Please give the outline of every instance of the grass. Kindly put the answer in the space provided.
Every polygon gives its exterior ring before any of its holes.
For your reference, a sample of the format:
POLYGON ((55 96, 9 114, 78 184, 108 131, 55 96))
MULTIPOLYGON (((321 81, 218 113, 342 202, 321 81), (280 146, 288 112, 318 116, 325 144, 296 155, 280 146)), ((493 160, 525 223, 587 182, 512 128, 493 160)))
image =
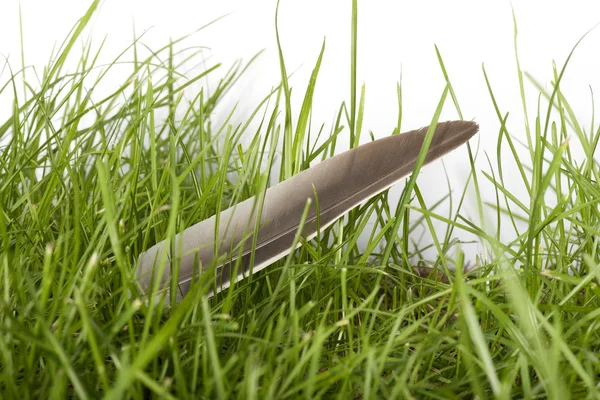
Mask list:
MULTIPOLYGON (((523 88, 526 76, 518 69, 526 123, 521 131, 508 132, 509 113, 494 98, 494 85, 482 68, 498 118, 496 159, 488 158, 488 169, 475 168, 476 149, 469 149, 472 174, 465 188, 455 188, 436 204, 425 204, 415 174, 396 203, 384 193, 357 208, 311 241, 283 260, 209 299, 203 287, 172 306, 141 300, 133 278, 138 255, 155 243, 242 200, 262 193, 270 180, 282 180, 335 153, 338 135, 349 135, 353 147, 361 138, 364 92, 356 87, 357 0, 353 1, 350 107, 343 103, 332 126, 314 131, 311 115, 313 94, 326 44, 318 58, 299 113, 291 109, 291 90, 280 45, 281 84, 268 95, 244 124, 230 124, 235 108, 221 126, 213 125, 214 110, 238 79, 243 78, 244 63, 225 70, 218 64, 195 68, 195 75, 184 74, 183 63, 203 65, 201 52, 185 47, 185 37, 144 55, 139 41, 111 65, 99 65, 91 43, 83 48, 74 72, 65 67, 97 5, 96 0, 40 74, 4 67, 0 95, 14 98, 12 115, 0 124, 0 397, 5 398, 316 398, 598 398, 600 334, 599 179, 600 169, 594 157, 600 134, 594 123, 587 129, 580 124, 559 86, 568 61, 555 71, 551 93, 534 81, 549 106, 530 112, 523 88), (115 92, 100 100, 92 95, 107 73, 121 63, 131 68, 131 74, 115 92), (455 234, 460 230, 476 235, 483 250, 479 259, 466 262, 455 234), (410 237, 418 225, 430 230, 437 257, 422 260, 420 247, 410 237), (461 213, 469 187, 477 194, 480 222, 472 222, 461 213), (214 90, 203 89, 187 100, 184 89, 208 76, 222 77, 214 90), (504 168, 512 164, 519 173, 514 179, 529 193, 526 200, 513 196, 504 168), (482 183, 494 187, 496 202, 484 204, 480 195, 482 183), (276 148, 282 148, 281 170, 271 169, 276 148), (441 215, 435 210, 444 200, 452 203, 450 215, 441 215), (572 143, 582 146, 584 157, 573 157, 572 143), (360 235, 370 238, 366 250, 356 245, 360 235), (239 138, 250 134, 254 139, 244 148, 239 138), (500 241, 500 231, 512 233, 511 240, 500 241), (527 146, 517 141, 522 131, 527 132, 527 146), (257 131, 249 130, 251 119, 259 122, 257 131), (377 221, 371 230, 366 229, 368 219, 377 221), (123 59, 133 52, 133 62, 123 59)), ((452 107, 463 117, 439 50, 440 68, 446 79, 439 107, 452 107)), ((402 122, 402 90, 398 84, 399 112, 396 134, 402 122)))

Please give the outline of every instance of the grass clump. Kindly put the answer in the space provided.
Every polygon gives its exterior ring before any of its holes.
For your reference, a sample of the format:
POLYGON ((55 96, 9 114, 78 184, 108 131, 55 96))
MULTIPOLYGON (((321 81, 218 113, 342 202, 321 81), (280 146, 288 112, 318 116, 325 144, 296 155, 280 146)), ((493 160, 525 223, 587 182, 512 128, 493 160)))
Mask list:
MULTIPOLYGON (((556 69, 551 93, 542 92, 549 106, 530 118, 525 107, 528 151, 521 151, 517 133, 507 130, 508 113, 495 101, 493 84, 483 71, 498 118, 496 164, 482 171, 474 167, 476 153, 469 148, 472 176, 449 215, 440 215, 435 209, 442 201, 454 201, 451 194, 434 205, 425 204, 417 180, 411 180, 397 204, 391 204, 385 192, 360 207, 283 260, 209 299, 202 287, 171 307, 141 301, 133 277, 137 256, 151 245, 235 203, 261 193, 271 178, 282 180, 335 153, 337 135, 350 133, 352 147, 359 144, 365 92, 356 88, 356 4, 354 0, 352 32, 352 78, 350 107, 343 103, 328 133, 312 131, 311 104, 325 45, 318 58, 299 113, 294 121, 283 55, 280 59, 283 80, 256 108, 245 124, 231 125, 234 109, 219 127, 212 124, 215 108, 245 70, 241 63, 224 72, 219 64, 195 69, 196 75, 183 74, 182 65, 202 59, 201 53, 183 47, 183 38, 143 57, 139 42, 132 43, 131 74, 115 92, 99 100, 92 95, 107 73, 123 60, 100 67, 90 44, 84 48, 75 71, 66 71, 66 62, 95 9, 96 1, 34 83, 24 78, 24 71, 12 72, 0 89, 0 96, 13 96, 13 112, 0 128, 0 397, 106 398, 466 398, 597 398, 600 361, 599 260, 598 163, 594 158, 600 130, 582 128, 559 86, 565 69, 556 69), (493 184, 496 203, 477 203, 483 223, 472 222, 461 214, 467 186, 480 193, 483 182, 493 184), (476 235, 484 252, 478 259, 466 263, 454 235, 459 229, 476 235), (409 240, 412 231, 423 224, 431 233, 438 256, 421 260, 421 249, 409 240), (523 200, 513 195, 502 169, 513 163, 530 198, 523 200), (183 91, 206 76, 222 76, 214 90, 201 89, 188 100, 183 91), (283 148, 279 174, 271 168, 277 147, 283 148), (570 142, 581 144, 585 158, 573 157, 570 142), (360 235, 370 237, 366 250, 357 245, 360 235), (510 241, 500 241, 500 230, 514 233, 510 241), (252 134, 253 140, 244 148, 239 138, 252 134), (377 221, 370 232, 365 229, 370 218, 377 221), (259 122, 256 131, 249 131, 252 119, 259 122), (443 222, 445 232, 436 232, 437 222, 443 222)), ((449 96, 460 118, 462 114, 440 54, 440 65, 446 81, 437 116, 449 96)), ((397 130, 401 123, 401 86, 397 130)))

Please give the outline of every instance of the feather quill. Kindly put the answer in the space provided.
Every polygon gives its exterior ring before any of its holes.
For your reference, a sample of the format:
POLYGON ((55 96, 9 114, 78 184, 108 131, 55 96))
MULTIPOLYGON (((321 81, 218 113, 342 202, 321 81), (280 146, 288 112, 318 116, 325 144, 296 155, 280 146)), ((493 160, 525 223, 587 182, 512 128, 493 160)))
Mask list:
MULTIPOLYGON (((411 173, 416 163, 427 132, 428 126, 420 129, 383 138, 354 148, 324 161, 268 189, 265 194, 257 236, 253 272, 257 272, 290 252, 307 199, 313 200, 316 189, 320 211, 319 219, 320 229, 324 229, 354 207, 387 189, 411 173)), ((171 260, 178 256, 180 263, 178 281, 179 292, 176 298, 181 299, 188 291, 199 264, 205 269, 226 256, 225 262, 217 266, 216 292, 228 288, 233 280, 238 281, 249 274, 252 239, 259 208, 256 203, 256 198, 250 198, 220 213, 218 240, 215 247, 216 216, 211 217, 188 228, 176 235, 173 250, 168 241, 162 241, 141 254, 138 260, 137 279, 143 292, 147 293, 154 279, 158 279, 160 290, 168 289, 171 275, 171 260), (237 276, 231 276, 239 254, 241 258, 237 276), (163 252, 166 252, 166 266, 158 268, 163 252), (235 247, 241 244, 244 248, 241 252, 235 247), (220 249, 215 260, 214 248, 220 249), (159 278, 154 276, 161 270, 163 275, 159 278)), ((435 160, 465 143, 478 131, 478 124, 470 121, 450 121, 437 124, 423 165, 435 160)), ((318 228, 315 201, 310 207, 303 229, 303 236, 309 240, 316 236, 318 228)))

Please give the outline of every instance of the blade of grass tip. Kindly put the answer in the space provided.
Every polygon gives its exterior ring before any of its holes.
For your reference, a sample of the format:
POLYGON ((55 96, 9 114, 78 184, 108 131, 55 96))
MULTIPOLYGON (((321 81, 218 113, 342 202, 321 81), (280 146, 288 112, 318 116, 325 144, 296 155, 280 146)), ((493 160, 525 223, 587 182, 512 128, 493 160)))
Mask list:
POLYGON ((382 261, 384 264, 388 263, 389 258, 396 241, 395 236, 399 229, 404 215, 405 207, 408 203, 417 178, 426 156, 431 142, 440 116, 449 90, 448 85, 446 85, 443 92, 427 132, 421 149, 411 176, 408 181, 399 200, 395 214, 395 222, 394 227, 390 230, 391 234, 387 242, 383 255, 382 261))
MULTIPOLYGON (((582 145, 586 152, 588 151, 588 142, 575 116, 574 111, 559 90, 557 93, 557 101, 552 103, 555 110, 559 112, 559 114, 564 114, 565 109, 570 118, 566 121, 577 135, 582 145)), ((528 73, 524 73, 528 80, 548 102, 551 98, 551 93, 549 93, 544 84, 542 84, 536 79, 528 73)), ((554 80, 551 84, 554 90, 556 87, 555 83, 558 78, 556 68, 553 68, 554 74, 554 80)))
MULTIPOLYGON (((155 108, 167 105, 171 110, 174 106, 174 103, 176 98, 175 95, 183 92, 183 90, 211 73, 221 67, 221 63, 214 65, 186 82, 175 88, 170 80, 168 85, 169 91, 163 97, 155 101, 155 108)), ((175 80, 172 77, 173 83, 175 80)), ((159 88, 155 88, 156 91, 159 88)))
POLYGON ((544 126, 543 135, 544 140, 548 139, 547 138, 547 134, 550 123, 550 118, 552 110, 554 106, 554 99, 559 91, 559 87, 567 67, 576 49, 589 33, 598 27, 600 23, 599 23, 584 33, 572 48, 569 53, 553 86, 553 90, 551 95, 547 109, 545 122, 544 126))
POLYGON ((22 10, 20 2, 19 5, 19 32, 20 44, 21 64, 22 72, 23 94, 23 101, 27 101, 26 69, 25 60, 25 53, 23 29, 23 25, 22 10))
POLYGON ((333 146, 333 144, 339 134, 343 131, 344 127, 338 127, 337 129, 333 130, 329 137, 317 148, 312 150, 306 159, 306 163, 305 168, 310 168, 310 163, 319 157, 319 155, 322 155, 321 160, 325 159, 327 155, 327 149, 329 146, 333 146))
POLYGON ((308 120, 312 110, 312 105, 315 88, 325 49, 326 42, 324 38, 322 45, 316 64, 312 72, 309 83, 306 90, 305 95, 296 126, 296 128, 292 150, 294 157, 293 174, 297 174, 300 170, 302 166, 302 147, 304 143, 304 139, 306 134, 308 120))
POLYGON ((41 91, 44 92, 51 80, 62 68, 70 51, 89 22, 92 16, 95 12, 101 0, 94 0, 85 13, 79 20, 76 27, 67 42, 59 57, 50 70, 45 80, 41 91))
POLYGON ((403 114, 402 92, 402 69, 401 69, 399 81, 396 85, 397 87, 397 92, 398 110, 397 125, 394 130, 392 134, 397 134, 401 133, 402 118, 403 114))
MULTIPOLYGON (((485 214, 483 208, 483 203, 477 175, 477 170, 475 167, 475 158, 472 151, 471 144, 467 141, 467 148, 470 165, 471 166, 469 175, 465 184, 461 198, 456 211, 455 216, 458 216, 462 206, 468 187, 471 176, 473 179, 473 186, 475 190, 477 204, 480 222, 482 229, 486 231, 485 224, 485 214)), ((434 45, 439 64, 441 69, 454 105, 460 119, 464 119, 462 112, 459 105, 458 100, 452 86, 442 57, 438 47, 434 45)), ((488 251, 487 246, 482 245, 484 254, 483 253, 484 260, 488 260, 488 251)), ((447 226, 446 238, 449 239, 453 230, 453 226, 447 226)), ((478 142, 479 144, 480 137, 478 137, 478 142)))
MULTIPOLYGON (((510 113, 506 113, 503 118, 502 116, 484 65, 482 63, 482 69, 487 88, 499 121, 501 122, 500 132, 498 136, 497 154, 498 170, 501 185, 500 187, 501 191, 505 186, 504 182, 503 165, 500 149, 501 151, 502 137, 506 139, 522 180, 525 186, 527 193, 531 193, 530 183, 525 173, 522 163, 514 145, 513 141, 506 128, 506 122, 510 113)), ((515 232, 519 232, 513 219, 511 213, 511 218, 513 221, 513 225, 515 228, 515 232)), ((509 209, 508 202, 505 198, 507 209, 509 209)))
MULTIPOLYGON (((279 100, 281 95, 281 86, 277 86, 277 87, 271 90, 254 109, 242 127, 240 131, 240 136, 245 132, 250 124, 258 114, 258 113, 264 106, 264 110, 263 121, 267 113, 269 105, 271 101, 271 97, 276 93, 277 93, 275 104, 272 116, 273 124, 277 113, 279 104, 279 100)), ((262 119, 260 126, 255 132, 261 132, 262 123, 262 119)), ((260 156, 262 161, 264 149, 260 156)), ((267 128, 267 137, 269 133, 271 131, 267 128)), ((269 126, 271 126, 271 120, 269 120, 269 126)), ((258 163, 259 166, 263 164, 258 163)), ((266 145, 266 141, 264 144, 266 145)))
POLYGON ((513 23, 513 36, 514 52, 517 70, 517 73, 519 85, 521 102, 523 111, 525 128, 527 141, 530 154, 530 159, 534 160, 534 154, 533 152, 534 148, 530 130, 528 113, 523 78, 523 73, 520 64, 518 49, 518 26, 515 11, 513 6, 511 3, 511 8, 513 23))
POLYGON ((282 83, 283 87, 285 106, 285 114, 284 131, 282 163, 279 181, 282 181, 292 176, 293 172, 293 153, 292 122, 291 99, 291 93, 288 82, 287 75, 279 33, 278 22, 279 6, 280 0, 277 1, 275 16, 275 29, 279 60, 282 83))
POLYGON ((463 120, 463 115, 461 110, 456 96, 451 83, 444 63, 441 54, 437 45, 434 45, 436 55, 446 83, 448 85, 448 89, 459 117, 459 119, 463 120))
MULTIPOLYGON (((591 166, 595 149, 592 138, 593 132, 593 126, 590 131, 590 139, 587 138, 585 132, 580 125, 569 103, 559 88, 556 101, 556 108, 559 114, 561 127, 561 136, 563 140, 568 136, 567 131, 567 124, 573 129, 583 148, 588 161, 586 171, 588 174, 593 171, 596 171, 591 166), (565 110, 568 115, 568 119, 565 113, 565 110)), ((558 73, 555 67, 553 68, 554 76, 554 80, 558 82, 558 73)), ((593 93, 592 96, 592 123, 594 118, 594 108, 593 93)), ((567 151, 567 158, 572 164, 572 159, 570 151, 567 151)), ((553 144, 558 147, 560 141, 556 140, 553 144)))
MULTIPOLYGON (((238 68, 237 72, 231 79, 227 81, 225 87, 220 93, 219 97, 221 98, 230 91, 243 76, 245 76, 246 72, 255 62, 263 53, 265 51, 264 49, 259 51, 253 56, 250 59, 241 69, 238 68)), ((253 117, 246 121, 246 125, 248 126, 253 117)), ((243 130, 245 131, 245 127, 243 130)))
MULTIPOLYGON (((598 144, 600 140, 600 128, 593 128, 596 127, 595 122, 595 109, 596 111, 595 102, 595 98, 593 90, 590 85, 589 91, 590 89, 591 107, 592 113, 589 130, 590 134, 590 138, 589 142, 591 143, 591 147, 590 151, 592 154, 596 151, 598 144), (595 130, 596 134, 593 134, 595 130)), ((594 169, 594 173, 598 174, 598 170, 594 169)))
POLYGON ((132 17, 132 32, 133 36, 132 40, 133 60, 133 65, 134 73, 136 73, 136 75, 140 67, 139 68, 138 51, 138 44, 136 40, 137 37, 135 23, 135 21, 132 17))
POLYGON ((364 83, 361 87, 361 93, 360 97, 358 110, 355 131, 355 136, 356 146, 360 145, 360 139, 362 128, 363 121, 364 117, 365 95, 366 91, 366 86, 364 83))
POLYGON ((350 65, 351 69, 350 74, 351 83, 350 98, 350 117, 348 121, 349 122, 350 136, 350 147, 353 148, 357 146, 358 142, 356 136, 356 91, 357 77, 356 79, 357 71, 357 44, 358 22, 358 0, 352 0, 351 45, 351 54, 350 65))
MULTIPOLYGON (((344 126, 341 123, 342 116, 344 115, 345 103, 342 103, 336 115, 335 125, 332 131, 335 132, 343 130, 344 126)), ((334 156, 337 142, 337 136, 336 134, 331 142, 328 152, 323 152, 322 160, 326 160, 327 156, 332 157, 334 156)))
MULTIPOLYGON (((311 156, 313 160, 315 158, 319 155, 317 153, 315 156, 315 150, 320 142, 320 140, 325 128, 325 123, 322 123, 320 127, 314 140, 311 140, 310 129, 307 137, 305 153, 303 161, 302 169, 306 169, 310 167, 310 162, 309 160, 311 156), (311 145, 312 142, 312 147, 311 145)), ((312 125, 312 116, 311 114, 309 125, 312 125)))

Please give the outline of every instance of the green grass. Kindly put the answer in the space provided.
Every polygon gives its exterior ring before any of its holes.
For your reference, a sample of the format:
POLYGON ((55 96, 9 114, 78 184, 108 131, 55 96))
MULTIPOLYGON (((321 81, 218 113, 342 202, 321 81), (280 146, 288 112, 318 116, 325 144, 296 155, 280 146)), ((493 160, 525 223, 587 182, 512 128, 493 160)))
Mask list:
MULTIPOLYGON (((145 55, 138 41, 132 43, 133 62, 123 56, 110 65, 97 65, 100 49, 89 44, 76 54, 80 37, 97 4, 82 18, 43 71, 3 69, 0 96, 14 98, 12 115, 0 124, 0 398, 299 398, 598 398, 600 336, 599 165, 594 159, 600 130, 581 126, 559 86, 565 67, 556 68, 552 92, 539 91, 549 106, 531 111, 524 93, 525 75, 518 73, 527 124, 514 133, 507 130, 510 108, 495 102, 494 84, 482 70, 499 124, 484 129, 485 140, 497 139, 496 160, 488 159, 487 168, 475 167, 476 149, 468 149, 472 171, 466 187, 455 188, 436 204, 424 203, 418 179, 411 178, 399 200, 392 202, 386 192, 357 208, 314 239, 285 259, 208 299, 209 285, 200 286, 177 305, 141 301, 133 276, 138 255, 155 243, 242 200, 263 193, 270 179, 282 180, 333 154, 339 135, 347 135, 355 147, 361 138, 365 90, 356 87, 357 0, 353 2, 350 98, 330 125, 312 122, 312 98, 326 44, 317 60, 300 110, 292 110, 284 58, 280 47, 281 81, 243 124, 231 125, 235 109, 220 127, 213 124, 214 110, 238 79, 243 79, 244 65, 198 67, 194 76, 182 74, 183 63, 202 62, 202 54, 185 46, 185 37, 145 55), (118 63, 127 65, 132 73, 117 90, 106 98, 95 98, 92 91, 118 63), (461 231, 477 235, 483 250, 477 260, 465 260, 455 233, 461 231), (421 260, 421 248, 410 239, 418 225, 430 230, 437 257, 421 260), (187 100, 182 91, 207 76, 220 77, 220 84, 187 100), (480 222, 473 222, 462 214, 468 188, 475 189, 480 222), (529 198, 517 198, 505 187, 507 167, 520 171, 516 177, 529 198), (480 192, 483 181, 495 189, 495 203, 484 203, 480 192), (282 149, 281 170, 270 169, 277 147, 282 149), (574 158, 569 143, 579 142, 585 157, 574 158), (451 214, 439 215, 437 205, 450 201, 451 214), (366 250, 358 249, 358 236, 370 237, 366 250), (515 139, 527 131, 527 150, 515 139), (74 57, 79 60, 75 71, 65 67, 74 57), (500 231, 512 233, 510 241, 500 241, 500 231), (246 147, 239 140, 246 134, 254 138, 246 147), (366 229, 368 219, 377 221, 371 230, 366 229)), ((443 107, 452 107, 463 117, 440 51, 437 51, 446 86, 440 88, 440 108, 431 114, 434 121, 443 107)), ((402 90, 398 84, 398 120, 396 134, 402 123, 402 90)))

